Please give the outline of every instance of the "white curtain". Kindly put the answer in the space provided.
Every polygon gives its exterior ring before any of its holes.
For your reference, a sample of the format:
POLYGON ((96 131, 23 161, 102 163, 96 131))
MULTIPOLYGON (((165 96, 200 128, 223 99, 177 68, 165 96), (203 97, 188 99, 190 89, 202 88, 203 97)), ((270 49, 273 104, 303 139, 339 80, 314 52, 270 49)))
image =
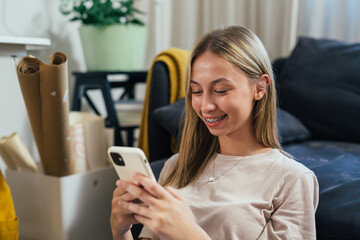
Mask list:
POLYGON ((288 55, 294 47, 299 36, 309 36, 319 38, 331 38, 351 42, 360 41, 360 0, 355 0, 143 0, 137 3, 147 13, 145 21, 149 27, 148 60, 148 65, 158 52, 170 47, 177 47, 190 50, 197 38, 204 33, 224 25, 240 25, 248 28, 257 34, 264 44, 271 59, 288 55), (160 21, 156 28, 155 2, 160 6, 161 14, 156 16, 160 21))
POLYGON ((147 17, 146 21, 149 27, 148 55, 150 60, 160 51, 170 47, 177 47, 185 49, 191 49, 197 38, 206 32, 224 25, 240 25, 248 28, 257 34, 264 44, 271 58, 287 55, 296 42, 297 24, 299 4, 299 0, 154 0, 150 1, 144 1, 147 5, 147 17), (156 30, 155 2, 161 3, 161 31, 156 30), (155 39, 161 42, 160 47, 155 48, 156 44, 155 39), (161 37, 156 35, 161 33, 161 37))
POLYGON ((360 42, 360 1, 358 0, 302 0, 300 5, 299 24, 299 30, 298 35, 309 36, 316 38, 325 38, 334 39, 347 42, 360 42))

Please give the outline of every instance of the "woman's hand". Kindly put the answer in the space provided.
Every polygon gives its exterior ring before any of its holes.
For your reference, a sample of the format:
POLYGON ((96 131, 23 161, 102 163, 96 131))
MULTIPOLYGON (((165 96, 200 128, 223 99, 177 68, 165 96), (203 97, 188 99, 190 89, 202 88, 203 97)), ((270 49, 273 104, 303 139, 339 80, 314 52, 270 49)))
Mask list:
POLYGON ((142 201, 144 204, 139 204, 124 200, 120 200, 119 204, 122 208, 135 213, 134 218, 139 222, 146 226, 157 235, 163 238, 170 239, 210 239, 204 231, 204 230, 197 225, 190 209, 183 198, 173 188, 169 187, 164 188, 147 177, 140 174, 135 174, 133 184, 122 180, 118 185, 124 192, 128 192, 132 196, 142 201))
POLYGON ((126 209, 122 208, 119 204, 119 202, 131 202, 137 198, 126 191, 119 187, 120 181, 119 179, 116 183, 117 187, 114 191, 113 194, 111 214, 110 220, 113 237, 115 239, 133 239, 130 231, 132 224, 138 223, 134 217, 134 213, 126 209))

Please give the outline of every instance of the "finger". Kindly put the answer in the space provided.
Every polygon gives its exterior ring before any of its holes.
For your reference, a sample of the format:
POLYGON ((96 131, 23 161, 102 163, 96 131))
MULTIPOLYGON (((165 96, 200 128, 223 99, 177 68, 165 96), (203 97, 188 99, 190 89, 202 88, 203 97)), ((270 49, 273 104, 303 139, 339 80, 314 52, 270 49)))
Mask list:
POLYGON ((120 198, 128 201, 131 201, 137 198, 130 197, 131 194, 127 193, 123 188, 119 187, 121 183, 124 180, 117 180, 116 183, 117 188, 115 189, 113 193, 113 197, 122 197, 120 198))
POLYGON ((134 217, 136 221, 144 225, 145 226, 149 226, 150 223, 151 225, 151 219, 141 215, 135 214, 134 213, 134 217))
POLYGON ((134 213, 131 211, 127 209, 122 208, 119 203, 119 201, 113 201, 112 204, 112 214, 116 216, 120 216, 124 217, 124 216, 131 219, 131 215, 132 217, 134 213))
POLYGON ((135 173, 134 176, 134 181, 139 183, 145 190, 155 197, 161 199, 165 199, 163 198, 169 197, 169 193, 160 185, 151 179, 150 178, 138 173, 135 173))
POLYGON ((184 201, 183 197, 177 192, 177 190, 169 186, 166 186, 165 189, 166 190, 174 197, 179 200, 184 201))
POLYGON ((113 197, 119 197, 126 193, 126 191, 124 191, 124 189, 118 187, 114 189, 113 193, 113 197))
POLYGON ((116 182, 116 186, 118 186, 120 184, 120 180, 117 180, 116 182))
POLYGON ((118 187, 118 188, 115 189, 113 195, 113 199, 117 200, 121 199, 122 200, 129 201, 133 201, 137 198, 136 197, 129 193, 118 187))
POLYGON ((149 217, 150 215, 150 211, 148 207, 144 205, 140 204, 138 204, 130 202, 123 201, 119 201, 119 206, 138 215, 145 216, 145 217, 149 217))
POLYGON ((122 195, 118 198, 125 201, 132 201, 136 200, 136 197, 129 193, 126 193, 122 195))
MULTIPOLYGON (((119 187, 119 185, 120 185, 122 181, 123 181, 125 180, 120 180, 120 179, 116 181, 116 186, 119 187)), ((133 181, 133 185, 134 183, 135 185, 140 186, 140 184, 138 183, 133 181)))
POLYGON ((153 195, 152 197, 147 191, 140 187, 126 181, 121 181, 119 187, 129 193, 137 199, 141 200, 141 201, 147 205, 151 205, 154 204, 154 200, 156 200, 153 195))
POLYGON ((133 201, 131 200, 129 201, 123 200, 120 198, 113 198, 112 203, 112 211, 119 211, 122 215, 126 214, 124 215, 131 215, 135 214, 131 211, 125 208, 123 208, 121 202, 124 201, 130 203, 133 201))

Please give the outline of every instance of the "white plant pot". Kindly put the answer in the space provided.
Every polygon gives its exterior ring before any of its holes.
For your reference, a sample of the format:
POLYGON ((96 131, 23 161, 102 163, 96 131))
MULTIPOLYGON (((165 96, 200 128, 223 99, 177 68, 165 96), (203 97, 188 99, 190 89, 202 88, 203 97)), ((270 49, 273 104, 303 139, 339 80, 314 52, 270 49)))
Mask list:
POLYGON ((114 25, 104 26, 82 25, 79 30, 84 54, 86 65, 88 71, 137 71, 144 70, 144 66, 146 50, 146 28, 147 27, 133 24, 122 25, 124 24, 116 24, 114 25))

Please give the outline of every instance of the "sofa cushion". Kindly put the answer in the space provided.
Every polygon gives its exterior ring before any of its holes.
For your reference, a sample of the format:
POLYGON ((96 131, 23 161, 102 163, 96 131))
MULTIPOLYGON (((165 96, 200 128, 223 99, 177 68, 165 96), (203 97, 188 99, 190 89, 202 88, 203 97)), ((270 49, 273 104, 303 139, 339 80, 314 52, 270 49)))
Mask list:
POLYGON ((360 44, 351 44, 330 40, 306 38, 304 37, 299 39, 298 43, 283 67, 278 81, 279 87, 279 103, 281 107, 296 116, 310 131, 314 138, 320 139, 337 140, 355 142, 360 142, 360 74, 357 72, 360 67, 360 44))
POLYGON ((278 107, 277 112, 277 118, 278 128, 280 140, 281 143, 284 144, 303 141, 310 138, 312 136, 311 135, 308 129, 294 116, 288 112, 278 107))
POLYGON ((284 150, 291 154, 299 162, 303 164, 310 169, 316 174, 319 185, 319 204, 316 213, 316 217, 317 239, 335 240, 340 239, 344 240, 349 239, 360 239, 360 144, 331 141, 306 141, 302 143, 291 144, 284 146, 284 150))
POLYGON ((182 114, 185 104, 185 98, 182 98, 171 104, 155 109, 153 113, 154 120, 158 122, 161 125, 177 139, 179 139, 180 127, 180 123, 183 123, 184 121, 182 114))
MULTIPOLYGON (((277 113, 278 119, 278 126, 281 144, 285 144, 286 143, 302 141, 311 137, 309 130, 295 117, 291 114, 282 109, 278 109, 277 113)), ((181 120, 183 116, 182 114, 185 104, 185 99, 183 98, 174 103, 169 105, 164 106, 156 109, 153 114, 154 119, 157 121, 168 131, 178 140, 180 129, 179 124, 185 120, 181 120)))

